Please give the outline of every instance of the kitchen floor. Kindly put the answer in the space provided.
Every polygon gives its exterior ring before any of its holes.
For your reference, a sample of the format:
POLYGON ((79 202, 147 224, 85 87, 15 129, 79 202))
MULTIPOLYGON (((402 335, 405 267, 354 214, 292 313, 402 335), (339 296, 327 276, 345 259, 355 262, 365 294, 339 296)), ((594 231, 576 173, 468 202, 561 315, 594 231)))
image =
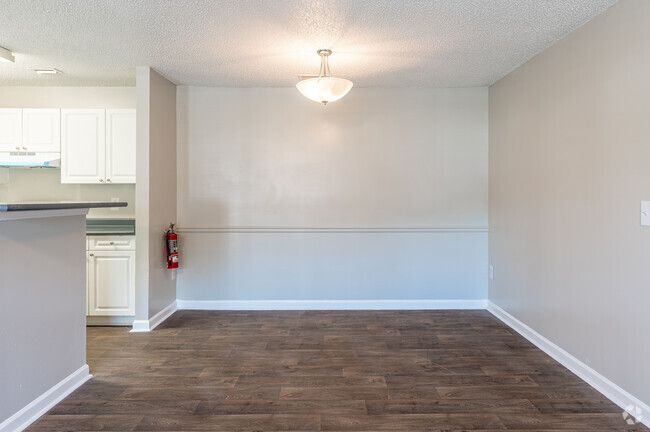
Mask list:
POLYGON ((88 328, 88 364, 95 377, 30 427, 27 431, 278 431, 331 431, 534 430, 647 431, 641 424, 629 425, 623 419, 622 410, 485 311, 383 311, 235 312, 179 311, 151 333, 129 333, 127 328, 88 328))

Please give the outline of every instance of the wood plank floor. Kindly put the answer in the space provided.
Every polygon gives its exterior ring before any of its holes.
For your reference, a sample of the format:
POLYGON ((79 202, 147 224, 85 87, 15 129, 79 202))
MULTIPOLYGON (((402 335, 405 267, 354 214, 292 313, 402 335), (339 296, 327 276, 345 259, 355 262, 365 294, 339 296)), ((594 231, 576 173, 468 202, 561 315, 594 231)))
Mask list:
POLYGON ((429 431, 497 430, 558 431, 634 431, 649 430, 641 425, 629 425, 623 420, 621 409, 485 311, 445 311, 227 312, 179 311, 152 333, 129 333, 127 328, 88 328, 88 362, 95 377, 27 429, 32 432, 43 431, 429 431))

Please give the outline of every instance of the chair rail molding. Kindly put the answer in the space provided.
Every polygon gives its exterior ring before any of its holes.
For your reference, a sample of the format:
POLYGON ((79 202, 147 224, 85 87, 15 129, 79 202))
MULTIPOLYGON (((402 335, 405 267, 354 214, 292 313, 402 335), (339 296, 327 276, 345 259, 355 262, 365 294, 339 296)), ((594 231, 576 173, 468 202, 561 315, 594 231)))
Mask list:
POLYGON ((302 226, 235 226, 231 227, 225 226, 206 227, 178 226, 176 232, 183 233, 288 233, 385 233, 483 233, 488 233, 488 226, 441 226, 419 227, 405 227, 401 226, 385 227, 340 226, 320 226, 316 227, 302 226))

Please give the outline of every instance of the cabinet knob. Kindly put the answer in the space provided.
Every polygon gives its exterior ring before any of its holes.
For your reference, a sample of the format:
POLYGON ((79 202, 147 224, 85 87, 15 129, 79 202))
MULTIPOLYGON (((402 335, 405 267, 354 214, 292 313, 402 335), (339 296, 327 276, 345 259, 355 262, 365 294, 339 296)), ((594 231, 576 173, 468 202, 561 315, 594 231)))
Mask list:
POLYGON ((16 150, 20 150, 20 146, 16 146, 15 148, 16 150))
POLYGON ((23 146, 22 148, 23 150, 27 150, 27 147, 23 146))
POLYGON ((110 245, 114 245, 114 242, 112 241, 109 242, 110 245))
POLYGON ((99 179, 99 182, 104 182, 104 180, 103 179, 99 179))
POLYGON ((90 253, 89 256, 91 256, 91 257, 95 255, 92 253, 90 253))
POLYGON ((111 182, 111 180, 110 179, 106 179, 107 182, 111 182))

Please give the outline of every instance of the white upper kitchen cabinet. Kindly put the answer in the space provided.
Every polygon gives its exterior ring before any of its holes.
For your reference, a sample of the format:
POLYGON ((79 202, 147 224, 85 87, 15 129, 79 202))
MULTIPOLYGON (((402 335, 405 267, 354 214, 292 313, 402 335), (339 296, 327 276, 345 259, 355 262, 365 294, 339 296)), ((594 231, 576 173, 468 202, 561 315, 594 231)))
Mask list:
POLYGON ((61 114, 61 183, 89 183, 96 184, 105 183, 106 175, 106 151, 105 140, 106 136, 105 125, 105 109, 62 109, 61 114))
POLYGON ((101 184, 124 183, 136 183, 135 164, 136 140, 136 109, 63 109, 61 113, 61 132, 62 137, 61 150, 61 183, 86 183, 101 184))
POLYGON ((0 152, 5 152, 18 151, 22 149, 22 109, 0 109, 0 152))
POLYGON ((60 152, 60 142, 61 138, 60 127, 60 109, 22 109, 22 151, 31 152, 60 152))
POLYGON ((106 183, 135 183, 136 179, 136 109, 106 109, 106 183))

